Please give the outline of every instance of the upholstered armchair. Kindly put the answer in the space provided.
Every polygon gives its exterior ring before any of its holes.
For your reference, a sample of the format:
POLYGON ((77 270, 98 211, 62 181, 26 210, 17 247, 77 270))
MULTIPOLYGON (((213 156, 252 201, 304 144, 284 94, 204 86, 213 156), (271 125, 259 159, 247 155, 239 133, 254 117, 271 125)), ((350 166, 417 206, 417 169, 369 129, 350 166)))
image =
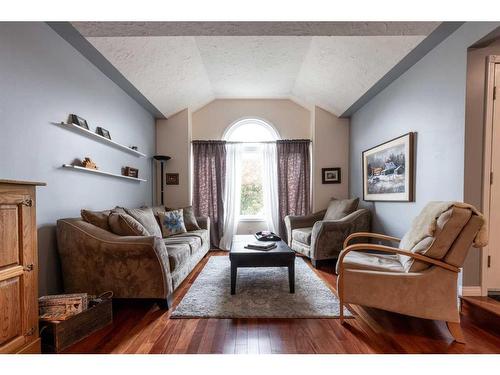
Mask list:
POLYGON ((357 209, 359 198, 345 200, 332 200, 329 205, 328 209, 324 210, 305 216, 285 216, 285 222, 288 245, 291 249, 310 258, 314 267, 317 267, 318 261, 337 258, 343 247, 343 242, 351 233, 370 230, 371 214, 369 210, 365 209, 357 209))
POLYGON ((457 289, 457 278, 472 243, 477 247, 485 246, 486 242, 484 219, 473 207, 460 203, 431 202, 414 221, 410 229, 401 240, 395 237, 371 233, 354 233, 347 238, 337 263, 337 283, 340 302, 341 322, 343 322, 343 304, 349 303, 373 307, 416 317, 445 321, 451 334, 457 342, 463 343, 464 339, 460 324, 457 289), (353 239, 368 238, 400 244, 396 247, 371 243, 349 244, 353 239))

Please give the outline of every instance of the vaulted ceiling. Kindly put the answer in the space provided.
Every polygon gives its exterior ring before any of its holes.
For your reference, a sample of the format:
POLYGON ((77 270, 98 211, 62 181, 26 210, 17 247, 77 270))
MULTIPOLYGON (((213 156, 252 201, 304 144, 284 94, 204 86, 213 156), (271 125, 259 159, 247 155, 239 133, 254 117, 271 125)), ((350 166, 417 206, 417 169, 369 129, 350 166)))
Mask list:
POLYGON ((361 22, 279 23, 230 23, 152 22, 143 23, 101 22, 75 22, 73 26, 154 105, 167 117, 187 107, 194 110, 217 98, 290 98, 306 105, 318 105, 340 116, 371 87, 424 39, 439 24, 434 22, 406 23, 361 22))

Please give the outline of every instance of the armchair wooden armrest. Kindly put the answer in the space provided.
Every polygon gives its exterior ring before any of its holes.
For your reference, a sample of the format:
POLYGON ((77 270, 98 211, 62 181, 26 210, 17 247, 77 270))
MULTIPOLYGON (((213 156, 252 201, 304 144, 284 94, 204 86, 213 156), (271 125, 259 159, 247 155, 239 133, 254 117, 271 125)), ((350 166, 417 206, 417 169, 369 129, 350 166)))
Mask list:
POLYGON ((376 233, 364 232, 357 232, 349 235, 345 240, 343 246, 344 249, 348 246, 349 242, 355 238, 364 237, 375 238, 390 241, 399 243, 401 241, 399 238, 391 236, 376 233))
POLYGON ((459 273, 459 268, 449 264, 433 258, 428 257, 424 255, 418 253, 414 253, 408 250, 401 249, 383 245, 372 244, 366 243, 356 244, 350 245, 344 248, 339 257, 339 277, 343 271, 343 259, 349 252, 354 251, 359 251, 374 250, 388 253, 405 255, 424 262, 440 267, 453 272, 459 273))

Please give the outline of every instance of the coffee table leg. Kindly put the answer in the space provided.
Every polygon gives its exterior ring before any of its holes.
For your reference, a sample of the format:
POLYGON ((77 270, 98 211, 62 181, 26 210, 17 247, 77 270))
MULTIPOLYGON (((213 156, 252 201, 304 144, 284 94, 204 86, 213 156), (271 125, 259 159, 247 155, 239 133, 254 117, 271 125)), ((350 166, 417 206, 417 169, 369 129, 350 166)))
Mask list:
POLYGON ((288 267, 289 283, 290 293, 294 293, 295 291, 295 262, 293 261, 288 267))
POLYGON ((235 293, 236 285, 237 271, 237 267, 235 264, 231 263, 231 295, 234 295, 235 293))

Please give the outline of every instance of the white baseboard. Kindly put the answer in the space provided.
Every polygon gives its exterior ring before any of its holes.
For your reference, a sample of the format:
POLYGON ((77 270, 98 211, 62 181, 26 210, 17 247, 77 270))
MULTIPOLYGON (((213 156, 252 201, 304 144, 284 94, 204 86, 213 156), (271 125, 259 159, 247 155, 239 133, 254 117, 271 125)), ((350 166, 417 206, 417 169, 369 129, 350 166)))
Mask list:
POLYGON ((481 287, 479 286, 463 286, 462 289, 462 296, 481 296, 482 294, 481 287))

